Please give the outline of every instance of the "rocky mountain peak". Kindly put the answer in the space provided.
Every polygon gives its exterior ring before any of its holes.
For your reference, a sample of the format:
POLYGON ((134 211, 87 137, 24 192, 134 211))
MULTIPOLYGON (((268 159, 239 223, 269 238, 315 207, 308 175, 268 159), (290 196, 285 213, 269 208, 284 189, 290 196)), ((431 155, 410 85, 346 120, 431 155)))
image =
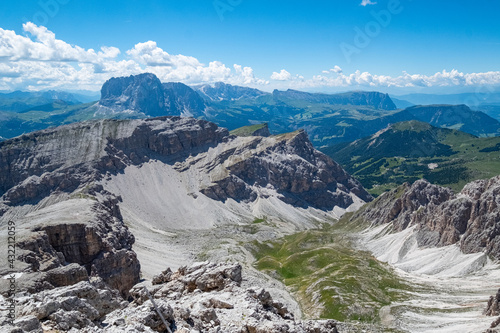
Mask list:
POLYGON ((467 253, 485 252, 495 258, 500 258, 500 230, 497 223, 500 219, 500 176, 487 180, 480 180, 468 183, 459 194, 454 194, 450 189, 431 184, 425 180, 419 180, 411 185, 405 184, 396 189, 381 196, 353 215, 352 220, 357 222, 378 225, 389 223, 393 225, 395 231, 401 231, 411 227, 416 227, 418 244, 422 247, 429 246, 444 246, 458 243, 462 252, 467 253))
POLYGON ((99 102, 101 113, 134 112, 141 116, 155 117, 168 115, 197 116, 201 116, 205 109, 205 104, 198 94, 192 89, 184 84, 175 82, 163 84, 160 81, 154 74, 148 73, 144 73, 138 75, 126 77, 113 78, 105 82, 101 90, 101 99, 99 102))

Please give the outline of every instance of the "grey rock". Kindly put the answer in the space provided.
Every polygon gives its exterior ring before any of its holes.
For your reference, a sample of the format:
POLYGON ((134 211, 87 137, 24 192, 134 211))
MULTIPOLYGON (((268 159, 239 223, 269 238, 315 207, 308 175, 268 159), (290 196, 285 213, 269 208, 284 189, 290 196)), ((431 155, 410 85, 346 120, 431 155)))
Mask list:
POLYGON ((42 329, 41 325, 39 321, 36 317, 32 316, 27 316, 18 319, 14 321, 14 325, 19 328, 26 332, 41 333, 42 329))
POLYGON ((485 315, 490 316, 499 316, 500 314, 500 303, 499 305, 500 299, 500 288, 495 296, 491 296, 489 300, 486 308, 484 312, 485 315))
POLYGON ((357 223, 378 225, 391 223, 396 231, 400 231, 412 226, 416 226, 418 244, 422 247, 429 246, 444 246, 458 243, 463 253, 475 253, 484 251, 496 259, 500 259, 500 227, 498 223, 500 219, 500 175, 487 180, 479 180, 467 184, 461 192, 456 195, 449 189, 434 185, 424 180, 416 181, 413 185, 405 184, 394 190, 383 195, 357 212, 352 216, 351 221, 357 223))

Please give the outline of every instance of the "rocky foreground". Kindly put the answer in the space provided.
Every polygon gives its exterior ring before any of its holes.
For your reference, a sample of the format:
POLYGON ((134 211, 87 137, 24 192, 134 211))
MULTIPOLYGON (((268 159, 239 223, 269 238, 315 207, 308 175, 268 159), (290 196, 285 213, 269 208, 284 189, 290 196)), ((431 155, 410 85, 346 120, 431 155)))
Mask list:
POLYGON ((240 286, 242 279, 242 267, 238 264, 216 264, 205 262, 182 268, 173 273, 169 268, 153 279, 152 284, 146 282, 135 285, 130 291, 128 301, 124 300, 119 293, 111 289, 98 277, 69 286, 57 288, 44 292, 27 295, 19 299, 18 308, 20 316, 12 326, 2 322, 2 332, 40 332, 44 331, 95 332, 183 332, 272 333, 277 332, 337 333, 336 322, 332 320, 314 321, 295 321, 293 315, 280 302, 275 302, 267 291, 258 287, 245 289, 240 286))

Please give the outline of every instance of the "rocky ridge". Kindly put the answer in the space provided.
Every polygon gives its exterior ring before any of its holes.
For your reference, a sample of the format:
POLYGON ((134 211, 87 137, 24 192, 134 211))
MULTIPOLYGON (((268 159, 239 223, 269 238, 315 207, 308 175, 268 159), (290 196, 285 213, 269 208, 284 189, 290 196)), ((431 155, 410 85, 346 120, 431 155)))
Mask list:
POLYGON ((238 264, 216 264, 205 262, 182 267, 176 273, 168 269, 153 279, 152 285, 146 282, 135 285, 130 291, 130 298, 127 303, 98 279, 94 279, 21 298, 19 302, 19 311, 21 315, 14 323, 17 329, 11 326, 6 332, 38 332, 50 330, 89 332, 218 332, 235 333, 239 332, 272 333, 276 332, 331 333, 337 332, 337 324, 334 320, 311 321, 298 321, 280 302, 275 302, 269 293, 261 288, 242 288, 242 267, 238 264))
POLYGON ((266 93, 257 89, 232 85, 221 82, 217 82, 212 85, 202 85, 193 87, 203 98, 212 101, 230 100, 249 99, 254 99, 263 96, 269 95, 269 93, 266 93))
POLYGON ((200 185, 200 192, 213 199, 224 200, 231 198, 238 200, 254 200, 257 196, 255 186, 263 187, 272 186, 282 193, 282 200, 290 203, 321 208, 339 206, 345 209, 354 202, 350 193, 366 201, 372 199, 359 183, 347 174, 340 166, 325 155, 315 150, 303 131, 271 138, 256 137, 246 138, 237 138, 229 135, 227 130, 207 121, 176 117, 164 117, 144 120, 107 120, 68 125, 58 128, 33 133, 0 143, 0 192, 4 206, 12 206, 27 202, 40 200, 51 193, 59 191, 70 193, 83 185, 101 179, 106 172, 118 173, 129 165, 140 165, 153 159, 168 164, 176 164, 175 169, 181 172, 194 166, 201 172, 209 174, 208 183, 200 185), (208 149, 217 147, 215 155, 208 149))
POLYGON ((485 251, 493 258, 500 259, 500 230, 497 223, 500 219, 500 176, 487 180, 480 180, 468 183, 459 194, 455 194, 449 189, 434 185, 424 180, 417 181, 411 185, 406 183, 398 188, 383 195, 357 212, 351 217, 352 221, 373 226, 387 224, 391 224, 393 231, 398 232, 414 226, 419 247, 439 247, 454 244, 458 244, 462 252, 467 254, 485 251))
MULTIPOLYGON (((500 290, 499 290, 496 295, 490 297, 486 308, 484 312, 485 316, 499 316, 500 314, 500 290)), ((489 330, 485 331, 488 333, 498 332, 498 327, 500 324, 500 317, 497 318, 497 319, 493 321, 491 325, 489 330)))

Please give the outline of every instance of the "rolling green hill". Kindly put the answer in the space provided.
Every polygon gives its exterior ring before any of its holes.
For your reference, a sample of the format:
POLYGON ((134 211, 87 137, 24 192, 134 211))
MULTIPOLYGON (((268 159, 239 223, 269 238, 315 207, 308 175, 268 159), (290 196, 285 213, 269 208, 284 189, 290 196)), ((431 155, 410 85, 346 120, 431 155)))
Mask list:
POLYGON ((475 179, 488 178, 500 174, 500 137, 480 138, 457 130, 438 128, 423 122, 415 121, 408 121, 392 125, 372 135, 350 143, 345 143, 323 149, 325 153, 341 164, 347 171, 359 179, 363 185, 373 194, 377 195, 388 189, 406 182, 411 182, 423 177, 433 183, 451 187, 455 190, 461 189, 465 183, 475 179))

